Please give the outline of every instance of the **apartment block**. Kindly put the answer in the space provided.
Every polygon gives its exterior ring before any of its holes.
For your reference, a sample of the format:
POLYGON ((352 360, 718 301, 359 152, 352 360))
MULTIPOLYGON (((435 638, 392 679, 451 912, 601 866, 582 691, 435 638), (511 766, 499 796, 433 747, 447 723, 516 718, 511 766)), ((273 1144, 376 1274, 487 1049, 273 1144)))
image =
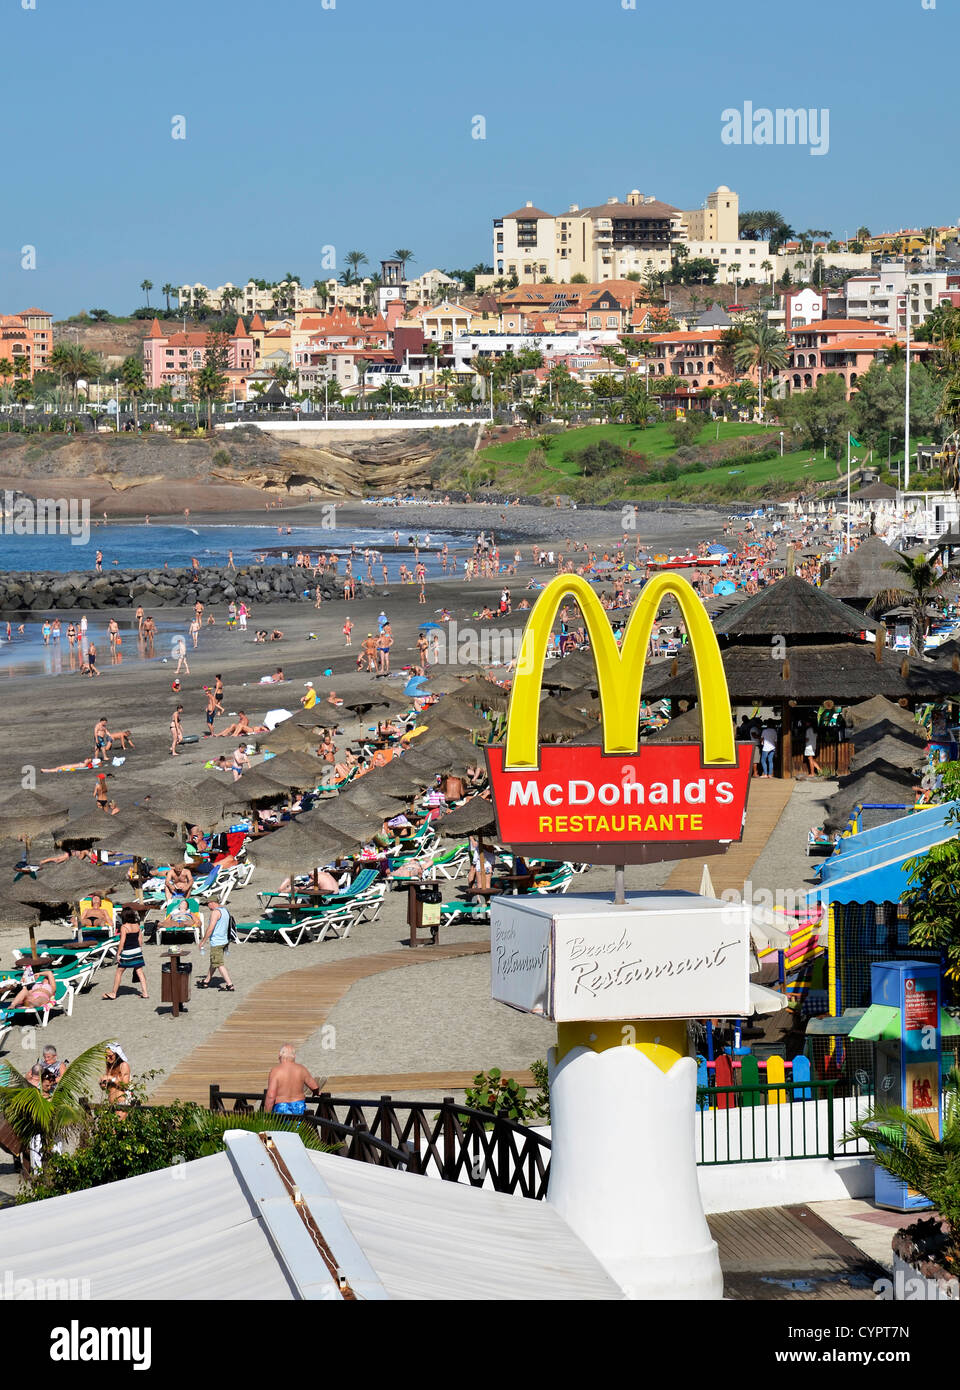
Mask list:
POLYGON ((52 314, 34 307, 9 315, 0 315, 0 358, 9 360, 14 366, 17 376, 32 379, 37 372, 46 369, 53 344, 52 314))

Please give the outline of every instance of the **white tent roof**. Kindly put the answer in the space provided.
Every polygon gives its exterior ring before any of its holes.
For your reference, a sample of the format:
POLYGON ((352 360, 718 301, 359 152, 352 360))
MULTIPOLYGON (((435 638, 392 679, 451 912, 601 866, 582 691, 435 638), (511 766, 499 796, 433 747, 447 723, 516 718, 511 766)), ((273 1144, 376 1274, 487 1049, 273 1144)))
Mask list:
MULTIPOLYGON (((0 1212, 0 1246, 14 1279, 87 1278, 92 1299, 340 1299, 339 1289, 257 1135, 236 1130, 227 1134, 228 1152, 109 1185, 0 1212)), ((535 1201, 377 1167, 333 1155, 306 1151, 295 1135, 275 1135, 276 1149, 342 1274, 360 1299, 617 1299, 624 1293, 548 1202, 535 1201)))

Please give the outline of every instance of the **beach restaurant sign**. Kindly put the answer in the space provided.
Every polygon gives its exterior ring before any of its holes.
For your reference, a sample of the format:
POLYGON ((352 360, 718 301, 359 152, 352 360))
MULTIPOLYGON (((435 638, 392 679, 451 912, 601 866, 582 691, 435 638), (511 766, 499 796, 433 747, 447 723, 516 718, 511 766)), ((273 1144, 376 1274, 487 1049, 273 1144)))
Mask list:
POLYGON ((751 770, 752 745, 735 743, 720 649, 705 609, 689 582, 677 575, 664 572, 647 581, 630 614, 619 649, 602 603, 583 576, 558 576, 546 586, 531 611, 523 636, 512 690, 504 744, 486 749, 500 842, 519 852, 600 863, 644 862, 722 847, 741 838, 751 770), (603 745, 539 745, 539 706, 544 665, 552 627, 561 604, 568 597, 577 601, 590 639, 602 711, 603 745), (684 619, 695 666, 702 731, 701 744, 638 745, 639 712, 646 651, 659 606, 668 594, 675 596, 684 619))

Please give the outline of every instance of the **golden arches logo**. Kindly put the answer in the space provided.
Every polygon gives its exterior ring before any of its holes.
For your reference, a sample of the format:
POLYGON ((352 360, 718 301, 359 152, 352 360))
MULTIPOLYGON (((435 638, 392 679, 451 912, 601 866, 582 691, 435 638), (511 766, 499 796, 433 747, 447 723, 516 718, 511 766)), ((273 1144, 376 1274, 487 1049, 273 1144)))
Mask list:
POLYGON ((719 646, 705 608, 692 586, 678 574, 657 574, 645 584, 631 612, 619 649, 604 607, 585 577, 559 575, 548 583, 533 606, 523 636, 509 707, 505 747, 504 770, 536 768, 538 759, 540 694, 545 660, 553 624, 564 599, 572 597, 580 608, 591 644, 602 710, 604 752, 634 754, 638 751, 639 711, 647 648, 660 604, 668 594, 676 598, 685 622, 694 663, 701 716, 703 760, 708 765, 737 765, 737 753, 730 715, 728 691, 719 646))

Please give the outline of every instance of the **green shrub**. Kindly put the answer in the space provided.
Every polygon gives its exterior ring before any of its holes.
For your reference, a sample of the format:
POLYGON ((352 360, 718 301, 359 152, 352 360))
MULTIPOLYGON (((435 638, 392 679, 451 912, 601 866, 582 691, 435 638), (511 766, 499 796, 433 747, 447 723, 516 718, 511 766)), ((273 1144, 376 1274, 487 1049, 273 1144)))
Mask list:
POLYGON ((473 1086, 466 1089, 465 1094, 466 1103, 470 1108, 486 1111, 519 1124, 527 1123, 530 1119, 542 1117, 545 1112, 544 1107, 543 1088, 539 1078, 540 1091, 536 1097, 528 1098, 526 1089, 513 1078, 505 1078, 499 1068, 492 1068, 487 1072, 477 1073, 473 1079, 473 1086))

